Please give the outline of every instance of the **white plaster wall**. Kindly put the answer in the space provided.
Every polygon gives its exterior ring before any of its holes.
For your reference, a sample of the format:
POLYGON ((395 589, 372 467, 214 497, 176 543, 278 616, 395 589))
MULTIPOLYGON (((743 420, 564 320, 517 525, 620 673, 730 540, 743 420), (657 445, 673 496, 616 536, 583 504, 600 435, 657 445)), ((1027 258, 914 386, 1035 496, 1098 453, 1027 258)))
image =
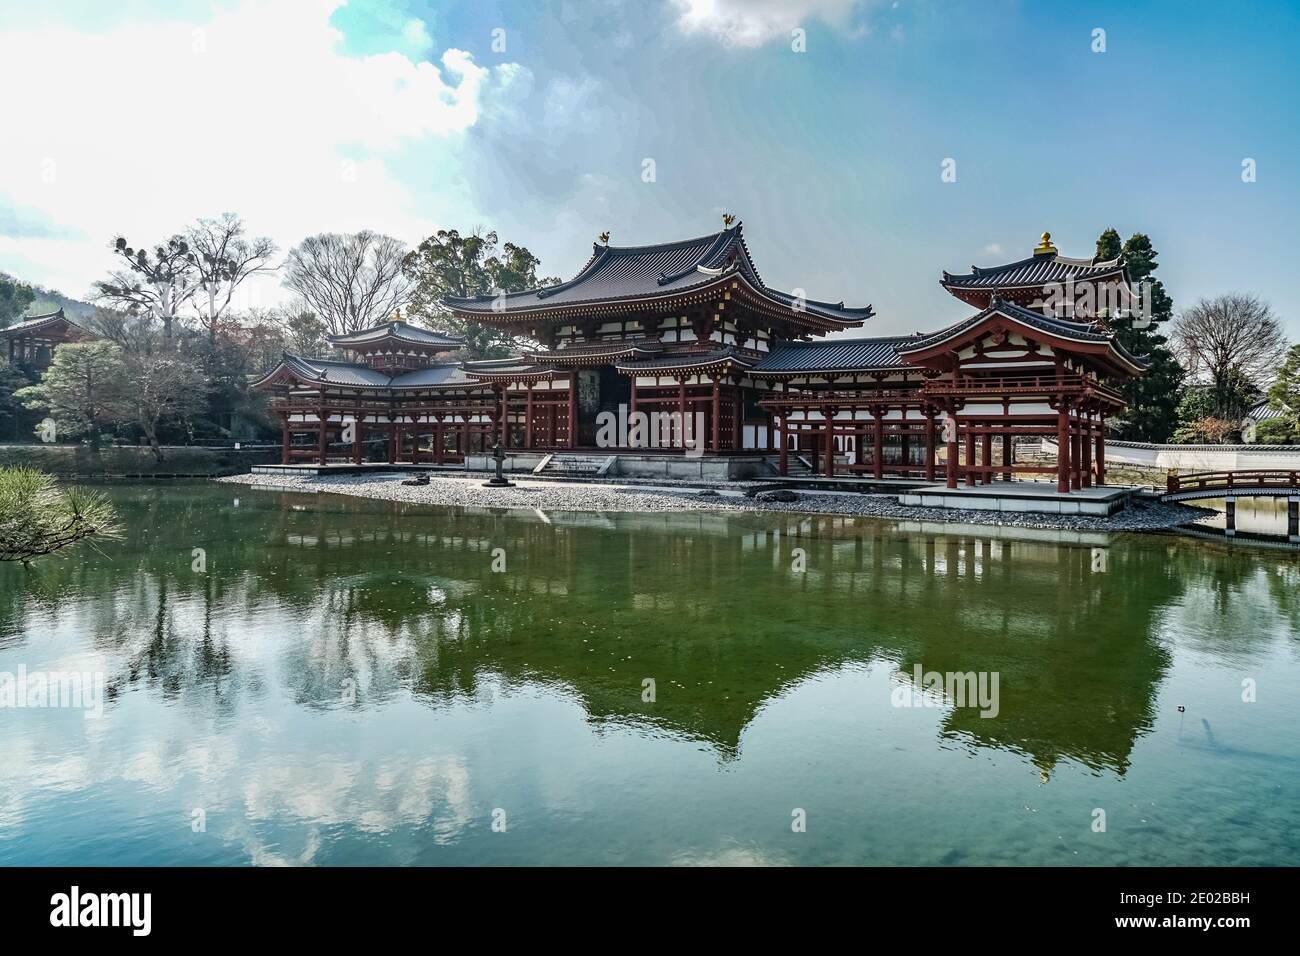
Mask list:
MULTIPOLYGON (((1206 446, 1153 445, 1138 443, 1108 442, 1105 448, 1105 458, 1108 463, 1127 463, 1169 470, 1216 471, 1258 469, 1300 470, 1300 446, 1246 446, 1240 445, 1206 446)), ((1057 450, 1056 442, 1045 438, 1042 442, 1044 453, 1056 454, 1057 450)))

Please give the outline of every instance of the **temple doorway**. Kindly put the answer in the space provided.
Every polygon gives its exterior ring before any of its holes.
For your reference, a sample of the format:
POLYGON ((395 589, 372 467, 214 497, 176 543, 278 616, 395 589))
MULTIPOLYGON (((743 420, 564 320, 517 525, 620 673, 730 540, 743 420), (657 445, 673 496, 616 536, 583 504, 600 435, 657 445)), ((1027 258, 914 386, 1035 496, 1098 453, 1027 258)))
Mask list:
POLYGON ((577 401, 578 447, 595 447, 597 443, 598 425, 597 419, 601 412, 607 411, 617 416, 620 405, 629 406, 631 399, 631 379, 610 366, 577 370, 577 401))

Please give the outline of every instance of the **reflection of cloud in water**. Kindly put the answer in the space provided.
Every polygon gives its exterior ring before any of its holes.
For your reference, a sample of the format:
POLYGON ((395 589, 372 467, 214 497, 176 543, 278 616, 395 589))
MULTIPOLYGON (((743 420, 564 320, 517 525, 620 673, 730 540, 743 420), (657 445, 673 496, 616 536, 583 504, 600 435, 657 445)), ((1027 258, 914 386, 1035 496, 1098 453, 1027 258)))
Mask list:
POLYGON ((377 764, 338 757, 268 768, 264 763, 252 769, 236 795, 245 807, 248 819, 282 822, 285 814, 296 820, 322 825, 348 824, 373 833, 389 831, 399 826, 430 823, 439 843, 450 842, 471 822, 469 772, 460 758, 424 758, 413 761, 396 757, 377 764))
POLYGON ((257 734, 259 754, 242 753, 235 737, 225 736, 186 739, 183 735, 130 739, 108 749, 88 740, 81 751, 50 760, 46 737, 62 739, 55 727, 32 722, 20 748, 0 765, 0 827, 21 828, 44 794, 57 793, 89 801, 115 785, 130 784, 167 797, 176 807, 176 828, 189 827, 191 810, 201 808, 207 812, 209 829, 228 842, 243 847, 251 863, 271 865, 294 865, 312 862, 321 842, 317 827, 352 827, 372 834, 412 826, 431 828, 434 843, 447 844, 459 838, 471 822, 470 772, 460 756, 413 757, 406 753, 360 759, 280 748, 266 728, 257 734), (280 833, 285 825, 309 824, 314 834, 300 853, 284 852, 280 835, 273 841, 278 849, 272 850, 256 834, 263 825, 280 833))
POLYGON ((693 867, 758 867, 787 866, 791 865, 790 861, 782 855, 752 846, 738 846, 726 846, 710 851, 683 851, 673 856, 670 861, 672 866, 693 867))
MULTIPOLYGON (((241 820, 235 823, 221 835, 226 842, 237 844, 243 848, 249 863, 255 866, 274 867, 305 866, 313 864, 321 845, 320 831, 314 827, 308 832, 304 848, 291 860, 286 852, 278 852, 259 839, 247 823, 241 820)), ((283 838, 277 837, 276 844, 283 844, 283 838)))

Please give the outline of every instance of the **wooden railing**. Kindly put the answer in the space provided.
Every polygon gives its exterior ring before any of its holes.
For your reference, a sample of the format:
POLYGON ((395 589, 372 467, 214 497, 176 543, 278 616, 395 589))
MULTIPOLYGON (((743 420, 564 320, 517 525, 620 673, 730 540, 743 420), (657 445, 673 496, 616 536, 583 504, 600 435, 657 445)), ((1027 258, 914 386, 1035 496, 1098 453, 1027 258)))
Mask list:
POLYGON ((1237 471, 1203 472, 1179 475, 1172 473, 1167 476, 1167 493, 1214 490, 1228 492, 1238 489, 1255 488, 1300 488, 1300 471, 1264 470, 1235 470, 1237 471))
POLYGON ((876 390, 862 389, 840 389, 792 391, 767 394, 758 401, 758 405, 766 409, 818 409, 824 406, 829 406, 847 410, 851 406, 855 407, 897 404, 910 404, 919 405, 924 401, 920 384, 913 388, 906 389, 888 388, 876 390))
POLYGON ((1058 376, 1053 373, 1044 375, 960 376, 954 380, 944 379, 931 379, 924 384, 924 392, 928 395, 969 394, 1028 394, 1091 391, 1116 399, 1121 395, 1113 388, 1090 376, 1071 373, 1058 376))

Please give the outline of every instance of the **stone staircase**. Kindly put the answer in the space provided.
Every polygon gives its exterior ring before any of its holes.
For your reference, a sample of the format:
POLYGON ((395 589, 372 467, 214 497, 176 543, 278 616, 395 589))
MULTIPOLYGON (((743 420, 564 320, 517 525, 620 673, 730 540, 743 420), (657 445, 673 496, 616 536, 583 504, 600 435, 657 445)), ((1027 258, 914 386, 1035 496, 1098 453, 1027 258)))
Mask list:
POLYGON ((552 453, 545 456, 533 470, 533 474, 590 478, 604 477, 616 472, 617 456, 552 453))
POLYGON ((787 460, 787 469, 789 477, 808 477, 814 475, 810 459, 806 456, 802 454, 789 454, 787 460))

